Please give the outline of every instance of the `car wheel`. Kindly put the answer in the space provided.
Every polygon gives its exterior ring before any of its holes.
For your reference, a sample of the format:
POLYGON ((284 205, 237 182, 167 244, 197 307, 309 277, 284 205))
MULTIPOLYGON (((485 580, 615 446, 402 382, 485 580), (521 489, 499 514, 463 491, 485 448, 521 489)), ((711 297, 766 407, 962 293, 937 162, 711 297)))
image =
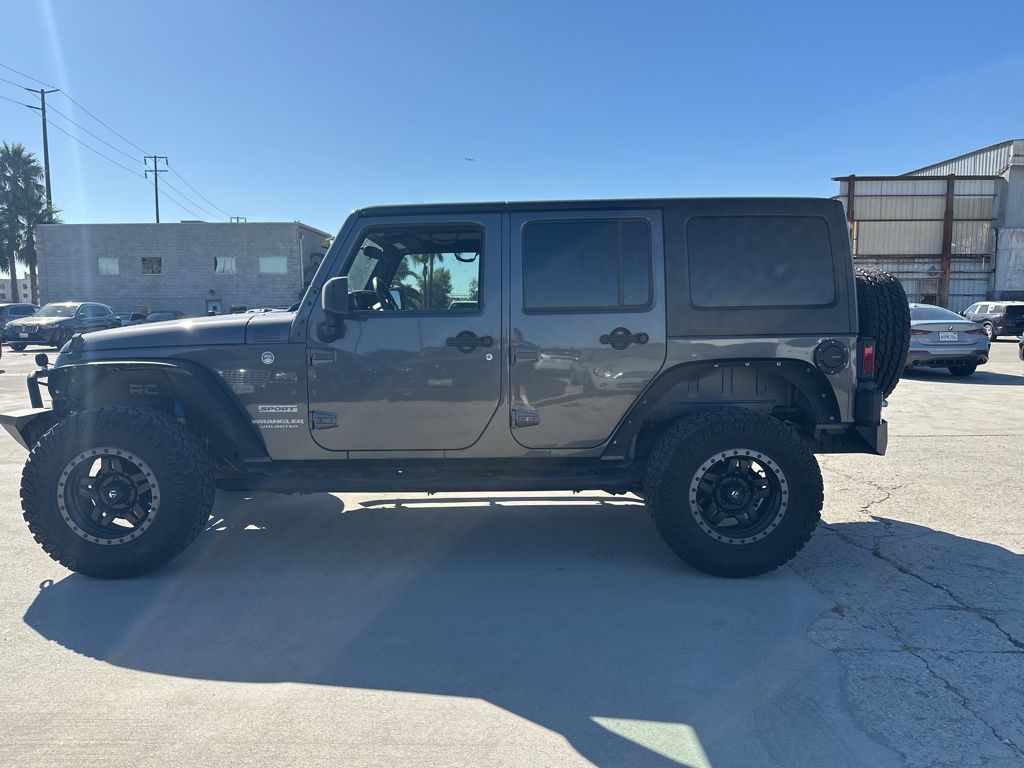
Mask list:
POLYGON ((664 541, 682 560, 707 573, 729 577, 748 577, 768 572, 791 560, 809 539, 820 517, 823 500, 823 484, 817 461, 792 429, 769 416, 737 408, 708 410, 676 423, 659 439, 648 460, 644 480, 645 501, 657 529, 664 541))
POLYGON ((989 341, 994 343, 998 337, 995 332, 994 327, 991 323, 985 322, 987 323, 983 323, 983 328, 987 337, 988 337, 989 341))
POLYGON ((955 377, 964 377, 972 375, 976 370, 978 366, 976 363, 968 363, 949 367, 950 374, 955 377))
POLYGON ((27 344, 21 343, 11 343, 10 346, 12 350, 19 352, 23 352, 27 348, 27 344))
POLYGON ((1018 345, 1018 353, 1019 357, 1023 362, 1024 360, 1024 343, 1018 345))
POLYGON ((210 462, 202 444, 185 426, 163 413, 142 407, 99 407, 70 416, 47 431, 31 451, 22 475, 21 492, 23 515, 34 537, 50 557, 73 571, 96 578, 119 578, 137 575, 154 569, 178 555, 198 536, 207 522, 215 494, 210 462))
POLYGON ((910 314, 908 301, 902 285, 893 275, 883 271, 856 269, 857 297, 860 335, 874 338, 876 345, 876 368, 875 381, 886 397, 894 390, 904 367, 909 349, 910 337, 910 314))

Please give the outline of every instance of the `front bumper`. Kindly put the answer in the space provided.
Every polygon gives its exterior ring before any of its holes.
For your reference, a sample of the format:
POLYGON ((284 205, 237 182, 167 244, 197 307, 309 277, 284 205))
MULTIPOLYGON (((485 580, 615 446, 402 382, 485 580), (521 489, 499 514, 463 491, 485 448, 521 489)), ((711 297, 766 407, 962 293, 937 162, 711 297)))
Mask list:
POLYGON ((3 339, 9 343, 17 343, 51 345, 55 344, 63 329, 59 326, 52 327, 38 326, 16 326, 12 327, 9 325, 3 329, 3 339))

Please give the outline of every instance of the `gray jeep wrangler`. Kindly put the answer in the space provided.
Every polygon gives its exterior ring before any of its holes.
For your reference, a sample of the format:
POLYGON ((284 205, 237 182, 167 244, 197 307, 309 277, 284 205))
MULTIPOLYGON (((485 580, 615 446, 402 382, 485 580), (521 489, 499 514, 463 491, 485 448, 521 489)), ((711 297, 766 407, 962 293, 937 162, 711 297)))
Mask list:
POLYGON ((887 274, 855 272, 843 209, 836 201, 816 199, 653 199, 643 200, 425 205, 365 208, 350 215, 295 311, 218 316, 75 335, 50 368, 43 354, 28 383, 32 408, 2 415, 0 421, 29 452, 20 487, 24 516, 36 539, 53 559, 82 574, 104 578, 138 575, 182 553, 207 525, 216 488, 298 492, 593 490, 640 495, 669 548, 702 571, 733 577, 762 574, 790 560, 805 544, 820 517, 824 490, 815 452, 885 453, 886 433, 881 407, 903 368, 909 337, 908 305, 901 286, 887 274))

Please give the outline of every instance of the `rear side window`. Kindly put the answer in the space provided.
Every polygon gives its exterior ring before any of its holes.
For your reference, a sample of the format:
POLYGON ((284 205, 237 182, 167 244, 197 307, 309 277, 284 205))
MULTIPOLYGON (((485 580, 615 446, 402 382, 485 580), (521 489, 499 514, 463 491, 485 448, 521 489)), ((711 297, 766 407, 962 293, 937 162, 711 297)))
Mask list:
POLYGON ((530 311, 615 309, 647 306, 651 300, 651 240, 647 220, 618 220, 535 221, 525 227, 523 238, 523 279, 524 309, 530 311))
POLYGON ((686 235, 691 303, 699 308, 826 306, 835 302, 836 290, 829 230, 824 218, 809 216, 711 216, 690 218, 686 227, 686 235))

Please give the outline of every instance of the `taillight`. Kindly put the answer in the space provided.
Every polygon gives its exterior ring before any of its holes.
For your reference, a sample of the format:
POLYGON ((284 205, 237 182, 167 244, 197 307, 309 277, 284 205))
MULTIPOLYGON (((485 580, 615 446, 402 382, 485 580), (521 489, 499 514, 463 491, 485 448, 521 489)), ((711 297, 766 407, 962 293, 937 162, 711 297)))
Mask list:
POLYGON ((911 335, 929 335, 930 331, 922 329, 911 329, 911 335))
POLYGON ((975 329, 969 329, 963 332, 967 334, 980 335, 986 335, 984 328, 977 328, 975 329))
POLYGON ((994 319, 997 323, 1001 324, 1005 323, 1006 319, 1006 315, 1004 314, 1000 314, 994 319))
POLYGON ((860 358, 859 375, 863 378, 873 379, 875 375, 875 343, 873 339, 861 339, 860 344, 860 358))

